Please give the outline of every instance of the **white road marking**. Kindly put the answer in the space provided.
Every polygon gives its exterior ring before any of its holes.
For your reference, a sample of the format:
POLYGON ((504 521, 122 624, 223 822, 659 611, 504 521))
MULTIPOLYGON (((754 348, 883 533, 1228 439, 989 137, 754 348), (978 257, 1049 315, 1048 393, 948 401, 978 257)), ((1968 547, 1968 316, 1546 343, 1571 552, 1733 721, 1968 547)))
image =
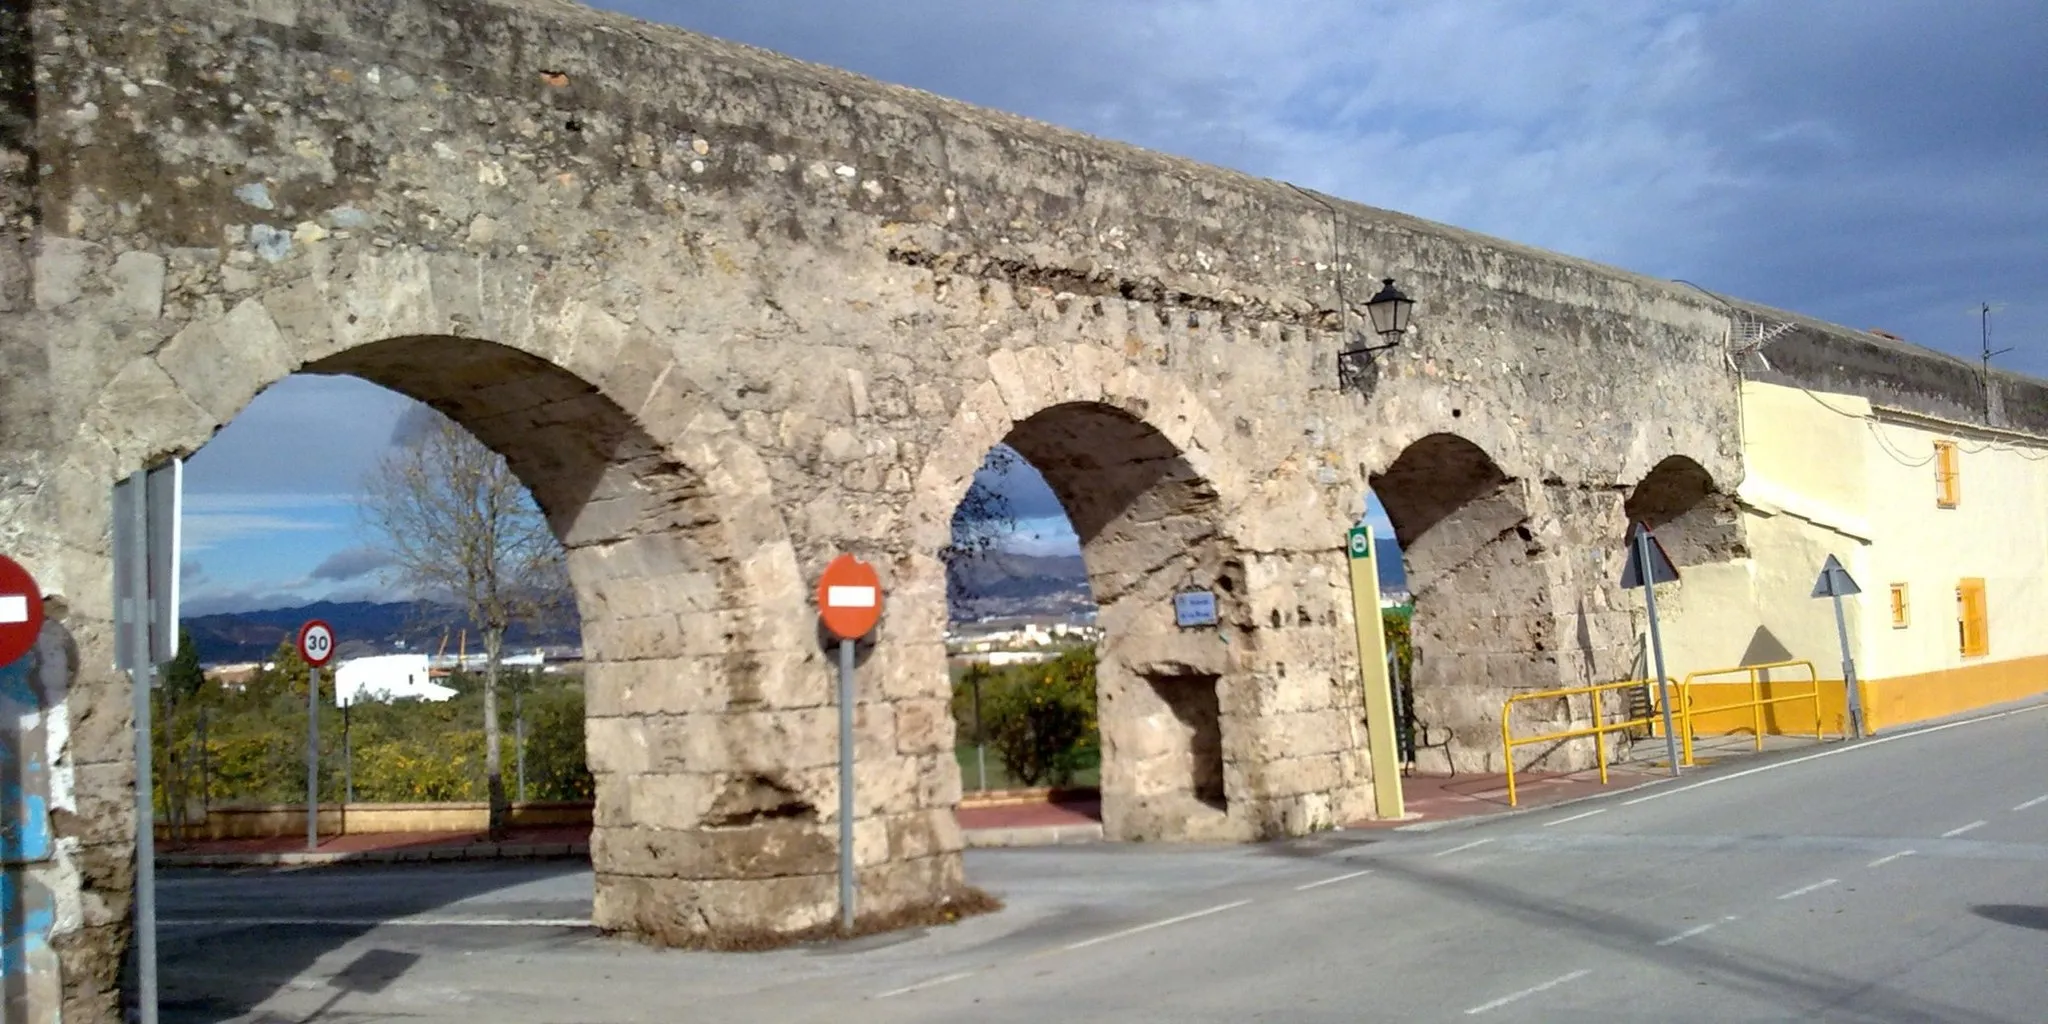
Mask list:
POLYGON ((1372 869, 1367 869, 1303 884, 1296 887, 1296 891, 1302 891, 1357 878, 1372 873, 1372 869))
POLYGON ((1599 808, 1575 815, 1551 821, 1545 823, 1543 827, 1549 827, 1583 819, 1605 812, 1608 808, 1599 808))
POLYGON ((1776 897, 1779 901, 1795 898, 1836 884, 1838 879, 1831 878, 1808 885, 1776 897))
POLYGON ((1623 805, 1633 805, 1760 773, 1784 768, 1823 758, 1870 749, 1875 746, 1959 727, 1987 722, 2012 716, 2048 710, 2048 703, 2036 705, 1890 735, 1871 738, 1792 759, 1711 778, 1673 788, 1657 790, 1642 796, 1623 801, 1623 805))
POLYGON ((1983 826, 1989 822, 1983 820, 1979 820, 1971 823, 1948 831, 1942 834, 1941 838, 1948 838, 1958 836, 1983 826))
POLYGON ((1731 915, 1726 917, 1719 921, 1705 923, 1660 940, 1655 943, 1660 947, 1669 946, 1704 933, 1722 924, 1735 921, 1739 917, 1731 915))
POLYGON ((2048 803, 2048 795, 2044 795, 2024 802, 2011 809, 2015 812, 2019 812, 2027 810, 2044 803, 2048 803))
POLYGON ((1914 855, 1916 851, 1908 849, 1879 858, 1867 864, 1867 868, 1875 868, 1905 857, 1914 855))
POLYGON ((874 998, 881 999, 904 994, 964 979, 972 976, 976 971, 963 971, 927 980, 877 994, 874 998))
POLYGON ((1201 910, 1068 944, 1060 948, 1064 951, 1072 951, 1105 942, 1134 935, 1154 929, 1195 919, 1233 909, 1249 904, 1250 899, 1220 905, 1201 910))
POLYGON ((1490 1011, 1557 986, 1586 976, 1591 973, 1589 969, 1581 969, 1484 1004, 1465 1010, 1466 1015, 1473 1015, 1490 1011))
POLYGON ((1490 837, 1486 839, 1481 839, 1439 852, 1433 856, 1440 857, 1450 855, 1477 847, 1493 841, 1490 837))
POLYGON ((492 918, 449 916, 419 916, 392 918, 282 917, 227 917, 204 919, 158 919, 157 924, 163 927, 259 927, 282 926, 307 927, 360 927, 369 928, 389 926, 426 927, 481 927, 504 928, 516 927, 591 928, 592 924, 588 918, 492 918))

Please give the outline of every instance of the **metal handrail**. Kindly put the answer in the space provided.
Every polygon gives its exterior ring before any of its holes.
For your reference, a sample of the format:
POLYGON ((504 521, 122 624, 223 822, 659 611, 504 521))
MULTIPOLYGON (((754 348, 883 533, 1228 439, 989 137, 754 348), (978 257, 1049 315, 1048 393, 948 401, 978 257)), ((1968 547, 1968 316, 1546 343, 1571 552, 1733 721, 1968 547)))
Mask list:
MULTIPOLYGON (((1651 681, 1638 679, 1619 682, 1510 695, 1502 705, 1501 734, 1507 781, 1507 791, 1510 807, 1517 805, 1513 749, 1518 746, 1591 736, 1595 738, 1596 756, 1602 784, 1608 783, 1608 765, 1604 743, 1600 740, 1607 733, 1624 731, 1659 722, 1659 712, 1643 718, 1623 720, 1610 724, 1602 722, 1600 693, 1646 686, 1651 681), (1519 702, 1575 696, 1581 694, 1591 694, 1593 726, 1536 736, 1517 738, 1512 736, 1510 727, 1512 706, 1519 702)), ((1685 718, 1684 702, 1679 703, 1679 718, 1685 718)), ((1689 724, 1682 730, 1689 733, 1689 724)), ((1690 761, 1689 749, 1685 758, 1690 761)))
POLYGON ((1816 740, 1824 740, 1824 723, 1817 672, 1811 661, 1800 659, 1700 671, 1687 674, 1678 684, 1679 700, 1687 725, 1682 731, 1685 763, 1691 764, 1693 760, 1693 741, 1692 716, 1697 713, 1711 713, 1748 708, 1752 711, 1756 750, 1763 750, 1763 710, 1766 706, 1798 700, 1812 700, 1815 719, 1816 740), (1752 697, 1747 701, 1715 706, 1699 711, 1693 708, 1691 686, 1704 677, 1746 673, 1752 697), (1763 696, 1761 674, 1772 669, 1804 668, 1807 674, 1806 682, 1811 686, 1811 693, 1767 698, 1763 696))

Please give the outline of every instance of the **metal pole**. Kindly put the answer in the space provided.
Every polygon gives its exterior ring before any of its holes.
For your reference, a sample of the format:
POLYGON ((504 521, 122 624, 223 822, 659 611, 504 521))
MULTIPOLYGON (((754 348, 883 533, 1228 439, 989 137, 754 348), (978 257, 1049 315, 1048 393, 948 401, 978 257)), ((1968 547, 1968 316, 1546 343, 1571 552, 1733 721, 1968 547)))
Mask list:
POLYGON ((985 734, 982 713, 982 681, 980 672, 970 672, 974 712, 978 783, 977 791, 985 792, 987 788, 985 734))
POLYGON ((1841 596, 1837 594, 1832 597, 1841 646, 1845 681, 1845 697, 1853 736, 1857 739, 1863 738, 1864 732, 1862 709, 1852 653, 1846 627, 1845 615, 1841 596))
POLYGON ((344 777, 344 807, 354 802, 352 771, 351 701, 342 704, 343 730, 344 777))
POLYGON ((143 1024, 156 1024, 158 1017, 157 995, 156 910, 154 880, 154 825, 152 725, 151 720, 154 667, 149 661, 149 625, 153 614, 149 604, 146 474, 138 471, 129 479, 135 495, 130 523, 116 525, 131 530, 133 556, 126 588, 132 598, 129 649, 135 656, 132 670, 136 765, 136 802, 137 822, 135 880, 135 951, 137 971, 139 1021, 143 1024))
POLYGON ((318 694, 318 668, 309 667, 308 726, 307 781, 307 850, 317 851, 318 770, 319 762, 319 738, 317 722, 318 694))
POLYGON ((854 707, 855 697, 854 674, 855 652, 853 639, 841 639, 839 662, 840 760, 839 769, 839 892, 843 930, 851 935, 855 920, 854 887, 854 770, 854 707))
POLYGON ((1660 631, 1655 599, 1649 534, 1647 530, 1640 530, 1637 537, 1638 556, 1647 608, 1653 661, 1658 681, 1659 696, 1670 764, 1670 774, 1676 778, 1680 773, 1678 742, 1673 724, 1671 705, 1662 652, 1660 631))
POLYGON ((526 776, 526 730, 523 715, 523 691, 514 691, 515 713, 515 752, 516 774, 516 799, 523 804, 527 799, 526 776))

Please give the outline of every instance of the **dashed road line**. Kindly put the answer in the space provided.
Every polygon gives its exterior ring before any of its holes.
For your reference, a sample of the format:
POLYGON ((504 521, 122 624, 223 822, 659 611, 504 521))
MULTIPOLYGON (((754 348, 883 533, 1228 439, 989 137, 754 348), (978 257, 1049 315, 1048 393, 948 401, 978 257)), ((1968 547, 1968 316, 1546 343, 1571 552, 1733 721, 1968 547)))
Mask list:
POLYGON ((1598 808, 1567 817, 1546 822, 1543 827, 1549 827, 1584 819, 1606 812, 1607 808, 1598 808))
POLYGON ((1722 924, 1734 922, 1740 918, 1735 915, 1729 915, 1718 921, 1705 923, 1656 941, 1655 945, 1661 947, 1669 946, 1697 936, 1713 929, 1722 924))
POLYGON ((1295 886, 1297 892, 1350 880, 1372 873, 1372 869, 1366 869, 1295 886))
POLYGON ((1986 820, 1978 820, 1968 824, 1948 831, 1942 834, 1941 838, 1949 838, 1961 835, 1988 824, 1986 820))
POLYGON ((874 998, 879 999, 888 998, 930 988, 971 977, 978 972, 972 971, 961 971, 894 989, 877 994, 874 998))
POLYGON ((2012 808, 2013 812, 2021 812, 2048 802, 2048 795, 2043 795, 2026 801, 2012 808))
POLYGON ((1490 838, 1476 840, 1447 850, 1440 851, 1432 856, 1441 857, 1475 848, 1494 841, 1490 838))
POLYGON ((1876 868, 1903 858, 1914 855, 1916 851, 1908 849, 1879 858, 1865 865, 1869 868, 1876 868))
POLYGON ((1836 884, 1839 880, 1834 878, 1831 878, 1799 888, 1776 897, 1779 901, 1795 898, 1836 884))
POLYGON ((1884 744, 1965 726, 2048 710, 2048 703, 2044 703, 1899 733, 1874 737, 1815 753, 1666 789, 1660 789, 1639 797, 1623 801, 1623 805, 1633 805, 1760 773, 1789 767, 1822 758, 1871 749, 1884 744))
POLYGON ((1196 919, 1247 905, 1253 901, 1246 899, 1216 906, 1076 942, 1059 947, 1063 951, 1073 951, 1116 939, 1127 937, 1151 930, 1196 919))
POLYGON ((1589 975, 1591 971, 1587 969, 1580 969, 1531 987, 1466 1010, 1466 1015, 1474 1015, 1494 1010, 1530 996, 1589 975))

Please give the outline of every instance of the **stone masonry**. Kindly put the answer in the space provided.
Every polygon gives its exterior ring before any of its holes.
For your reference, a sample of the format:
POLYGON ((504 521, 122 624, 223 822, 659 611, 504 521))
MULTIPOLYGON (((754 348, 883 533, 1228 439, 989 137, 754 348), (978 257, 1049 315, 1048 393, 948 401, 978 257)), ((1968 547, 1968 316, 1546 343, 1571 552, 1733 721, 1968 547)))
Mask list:
POLYGON ((511 460, 567 544, 587 636, 590 763, 598 774, 597 923, 676 945, 802 931, 833 919, 836 815, 834 678, 808 597, 817 570, 842 550, 878 565, 890 608, 861 665, 855 836, 864 913, 888 914, 942 901, 964 884, 943 639, 948 521, 990 445, 1007 440, 1044 472, 1072 514, 1107 628, 1101 681, 1106 829, 1115 838, 1249 840, 1308 832, 1373 814, 1347 584, 1342 541, 1371 484, 1394 513, 1418 591, 1419 707, 1438 768, 1491 766, 1502 695, 1622 676, 1632 632, 1615 580, 1628 502, 1675 522, 1732 490, 1740 471, 1727 312, 1694 291, 553 0, 31 0, 0 15, 0 546, 39 574, 72 665, 53 745, 56 857, 32 869, 54 895, 65 1021, 113 1021, 130 904, 134 831, 128 687, 110 672, 109 486, 128 472, 200 446, 263 389, 293 372, 355 374, 441 408, 511 460), (1340 387, 1335 355, 1363 320, 1339 308, 1388 275, 1419 300, 1415 331, 1353 387, 1340 387), (1221 628, 1177 629, 1170 598, 1191 587, 1219 595, 1221 628))

